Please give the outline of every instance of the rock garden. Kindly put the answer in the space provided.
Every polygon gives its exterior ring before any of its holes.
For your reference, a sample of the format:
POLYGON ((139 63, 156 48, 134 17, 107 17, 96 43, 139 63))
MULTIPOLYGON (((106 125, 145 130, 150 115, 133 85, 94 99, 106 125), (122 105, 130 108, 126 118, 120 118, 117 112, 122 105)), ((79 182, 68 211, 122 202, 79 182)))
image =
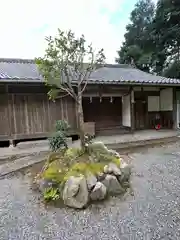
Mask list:
POLYGON ((56 125, 56 131, 49 140, 52 151, 41 171, 35 178, 35 183, 42 194, 45 201, 57 201, 62 200, 65 205, 73 208, 80 209, 87 207, 92 202, 101 201, 107 198, 108 196, 124 194, 129 186, 129 182, 131 173, 131 168, 121 157, 116 151, 109 149, 101 142, 92 141, 92 137, 86 136, 86 146, 83 150, 82 148, 68 147, 66 136, 67 124, 59 121, 56 125))

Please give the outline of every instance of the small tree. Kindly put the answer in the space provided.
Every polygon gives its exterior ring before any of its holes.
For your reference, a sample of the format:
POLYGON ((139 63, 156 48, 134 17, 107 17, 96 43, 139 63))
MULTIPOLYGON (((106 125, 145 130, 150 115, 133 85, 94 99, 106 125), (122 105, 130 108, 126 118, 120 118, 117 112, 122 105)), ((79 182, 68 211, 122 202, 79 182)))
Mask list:
POLYGON ((89 78, 92 72, 104 64, 105 58, 104 52, 102 48, 100 51, 95 52, 91 44, 87 45, 84 35, 79 38, 75 37, 75 35, 70 29, 68 32, 64 32, 58 29, 58 37, 46 37, 47 44, 47 48, 44 57, 36 59, 37 64, 41 74, 44 79, 46 84, 51 87, 48 93, 50 99, 54 100, 58 97, 60 92, 64 92, 69 95, 75 100, 78 119, 78 125, 80 134, 81 146, 83 149, 85 146, 84 121, 82 102, 82 95, 88 83, 89 78))

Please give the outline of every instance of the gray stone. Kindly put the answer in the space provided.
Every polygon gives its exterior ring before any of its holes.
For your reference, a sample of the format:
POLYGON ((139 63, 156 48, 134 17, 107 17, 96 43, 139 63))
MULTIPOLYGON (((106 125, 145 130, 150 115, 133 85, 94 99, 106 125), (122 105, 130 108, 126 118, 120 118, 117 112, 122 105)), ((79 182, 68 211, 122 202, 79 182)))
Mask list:
POLYGON ((64 204, 70 207, 80 209, 84 208, 87 204, 89 199, 89 195, 87 185, 86 180, 84 176, 77 177, 71 176, 66 182, 64 187, 63 194, 63 198, 64 204))
POLYGON ((70 137, 66 138, 66 139, 68 147, 72 147, 72 139, 73 138, 70 137))
POLYGON ((90 152, 94 153, 99 152, 102 154, 107 154, 109 150, 108 149, 104 144, 103 142, 94 142, 90 144, 89 143, 89 148, 90 152))
POLYGON ((120 181, 125 182, 129 181, 129 180, 131 173, 131 168, 127 163, 123 162, 122 161, 120 169, 121 171, 121 175, 119 179, 120 181))
POLYGON ((119 153, 116 151, 112 149, 109 149, 108 152, 113 156, 118 157, 116 158, 121 158, 119 153))
POLYGON ((110 166, 106 165, 104 167, 104 172, 105 174, 109 173, 109 167, 110 166))
POLYGON ((104 173, 99 172, 97 175, 97 180, 100 181, 104 180, 106 176, 106 174, 104 173))
POLYGON ((88 190, 92 190, 92 188, 96 185, 97 181, 97 178, 91 173, 90 172, 86 178, 88 190))
POLYGON ((121 171, 120 170, 117 166, 117 165, 113 163, 109 163, 109 164, 104 166, 104 173, 109 174, 114 174, 116 176, 120 176, 121 175, 121 171))
POLYGON ((95 186, 90 195, 90 199, 94 201, 101 200, 105 199, 106 193, 106 188, 103 183, 99 182, 97 182, 95 186))
POLYGON ((96 162, 96 158, 92 153, 89 157, 89 161, 92 163, 96 162))
POLYGON ((114 195, 123 193, 124 191, 124 190, 120 184, 115 176, 107 174, 105 178, 102 182, 105 186, 107 188, 107 192, 110 194, 114 195))
POLYGON ((89 151, 91 158, 90 156, 90 161, 93 162, 100 162, 102 161, 102 157, 105 155, 109 154, 108 152, 108 148, 105 146, 103 142, 94 142, 90 144, 89 143, 88 150, 89 151))

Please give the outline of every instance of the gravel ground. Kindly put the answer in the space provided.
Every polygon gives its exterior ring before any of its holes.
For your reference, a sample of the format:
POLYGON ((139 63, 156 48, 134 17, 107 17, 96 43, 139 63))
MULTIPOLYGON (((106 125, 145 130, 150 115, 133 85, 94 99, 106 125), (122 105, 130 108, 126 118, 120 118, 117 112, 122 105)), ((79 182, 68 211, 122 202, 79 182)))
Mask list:
POLYGON ((88 209, 80 211, 75 211, 71 209, 63 208, 45 207, 41 202, 38 193, 32 193, 30 177, 21 173, 0 180, 0 239, 5 240, 39 240, 43 239, 66 240, 97 240, 101 239, 106 240, 110 239, 125 240, 137 240, 180 239, 180 177, 180 143, 179 143, 158 148, 150 148, 130 155, 133 167, 132 186, 135 194, 128 194, 122 198, 112 198, 105 202, 97 205, 91 205, 88 209))

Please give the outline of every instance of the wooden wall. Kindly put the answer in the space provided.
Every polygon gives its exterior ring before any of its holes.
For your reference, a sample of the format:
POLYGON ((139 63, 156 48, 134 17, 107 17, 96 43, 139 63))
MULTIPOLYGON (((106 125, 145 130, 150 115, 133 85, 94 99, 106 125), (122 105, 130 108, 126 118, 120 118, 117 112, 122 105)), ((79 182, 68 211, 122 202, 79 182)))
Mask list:
MULTIPOLYGON (((27 139, 45 137, 53 130, 53 126, 56 120, 63 119, 68 121, 72 129, 71 133, 77 133, 77 121, 74 100, 70 97, 60 98, 54 103, 48 100, 47 93, 48 89, 44 84, 28 83, 21 83, 15 82, 4 84, 1 81, 0 86, 0 140, 2 141, 6 140, 27 139)), ((105 128, 108 126, 114 128, 117 124, 119 128, 122 124, 122 110, 121 97, 116 102, 116 97, 111 104, 109 96, 106 102, 108 102, 108 107, 103 100, 101 109, 98 109, 96 105, 92 106, 94 103, 85 107, 92 109, 91 117, 96 117, 97 122, 96 126, 98 129, 105 128), (111 107, 115 104, 117 108, 111 107)), ((115 96, 121 96, 123 92, 128 92, 129 87, 118 87, 108 86, 108 88, 96 86, 88 86, 86 92, 91 95, 98 92, 111 96, 112 92, 115 96)), ((93 120, 95 119, 88 119, 88 121, 93 120)), ((86 111, 85 109, 85 119, 86 117, 86 111)), ((98 102, 99 104, 99 97, 98 102)))
POLYGON ((112 130, 122 126, 122 101, 121 97, 116 97, 112 98, 112 102, 110 101, 110 97, 103 97, 100 103, 100 98, 98 97, 93 97, 91 103, 89 98, 84 98, 83 100, 84 120, 86 122, 95 122, 95 127, 96 133, 100 133, 109 129, 112 130))
POLYGON ((156 123, 156 116, 158 113, 160 117, 159 122, 161 124, 162 128, 168 129, 172 129, 173 127, 173 112, 171 111, 159 111, 157 112, 148 112, 148 128, 150 128, 150 129, 154 128, 154 127, 156 123))
POLYGON ((58 120, 63 119, 68 121, 74 131, 76 131, 76 119, 75 104, 72 98, 70 97, 59 98, 56 102, 49 101, 46 93, 28 93, 24 94, 20 93, 13 93, 5 94, 1 93, 0 96, 0 140, 23 139, 29 138, 46 137, 53 130, 53 126, 57 119, 58 120))
MULTIPOLYGON (((63 119, 68 121, 72 129, 72 133, 77 133, 77 121, 74 101, 70 96, 58 99, 55 103, 48 100, 47 93, 47 88, 43 85, 38 85, 18 84, 19 83, 8 85, 4 84, 0 85, 0 141, 10 140, 47 137, 53 129, 53 126, 57 120, 63 119)), ((107 129, 112 128, 116 129, 116 126, 120 127, 122 124, 122 106, 121 97, 113 97, 113 102, 110 104, 110 98, 104 97, 102 102, 100 103, 98 98, 93 98, 92 103, 89 103, 89 97, 83 101, 85 122, 90 121, 96 122, 96 130, 101 132, 101 129, 107 129)), ((135 100, 134 113, 136 126, 136 130, 142 126, 145 129, 152 128, 156 112, 148 112, 147 105, 147 96, 155 96, 159 95, 159 92, 135 92, 135 100), (141 103, 138 105, 138 100, 141 103)), ((172 128, 173 123, 172 118, 172 111, 163 111, 161 114, 161 123, 166 128, 172 128)), ((122 89, 118 89, 118 94, 121 96, 122 89)), ((110 92, 115 92, 112 88, 110 92)))
MULTIPOLYGON (((162 100, 163 104, 163 108, 161 110, 160 97, 160 91, 144 91, 138 92, 138 91, 134 93, 135 97, 135 105, 134 109, 135 123, 136 129, 150 129, 154 128, 156 120, 157 113, 160 117, 159 122, 164 129, 172 129, 173 127, 173 110, 168 110, 170 109, 168 108, 173 109, 171 107, 173 100, 173 96, 171 95, 167 95, 168 101, 168 105, 164 104, 164 102, 166 103, 165 99, 162 100), (150 107, 149 102, 150 98, 148 97, 154 97, 154 100, 156 97, 156 101, 152 101, 150 107), (164 107, 168 107, 167 109, 164 107)), ((161 90, 169 90, 167 89, 169 88, 161 90)))

